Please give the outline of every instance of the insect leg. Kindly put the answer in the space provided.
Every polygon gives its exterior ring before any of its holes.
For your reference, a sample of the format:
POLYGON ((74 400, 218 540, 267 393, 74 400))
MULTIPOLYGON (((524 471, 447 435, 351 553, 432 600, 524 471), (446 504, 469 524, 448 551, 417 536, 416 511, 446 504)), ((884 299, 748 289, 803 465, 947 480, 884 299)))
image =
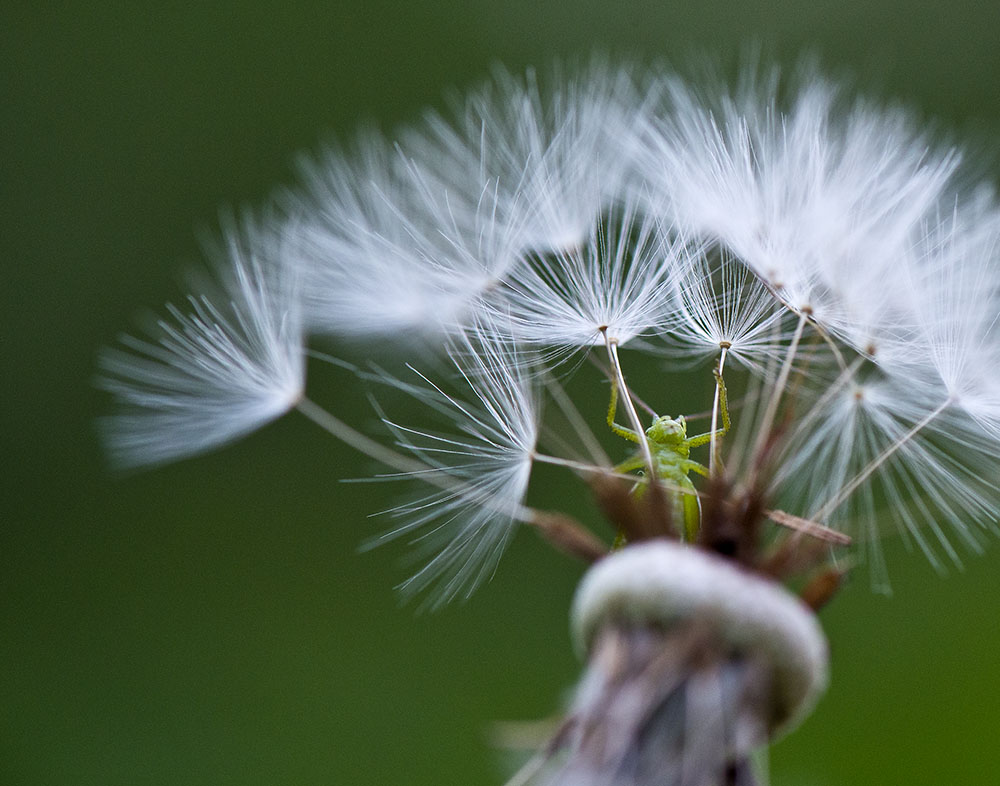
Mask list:
POLYGON ((691 460, 687 460, 682 463, 682 469, 685 474, 692 471, 699 475, 706 477, 709 477, 710 473, 708 468, 701 463, 691 460))
MULTIPOLYGON (((640 442, 640 438, 638 434, 632 430, 618 424, 615 421, 619 393, 617 381, 612 378, 611 396, 607 416, 607 421, 608 425, 614 433, 628 440, 636 443, 640 442)), ((635 469, 640 468, 644 462, 633 468, 635 469)))
POLYGON ((681 487, 676 493, 681 497, 680 503, 683 513, 683 526, 684 540, 689 543, 695 541, 700 525, 701 510, 699 497, 695 494, 695 486, 685 474, 682 483, 677 484, 681 487))
MULTIPOLYGON (((722 375, 717 366, 713 371, 716 381, 719 394, 719 407, 722 423, 722 427, 714 432, 714 436, 717 440, 727 434, 731 426, 731 418, 728 408, 727 391, 722 375)), ((689 438, 687 441, 688 447, 691 448, 700 446, 709 442, 713 439, 713 433, 712 431, 689 438)))

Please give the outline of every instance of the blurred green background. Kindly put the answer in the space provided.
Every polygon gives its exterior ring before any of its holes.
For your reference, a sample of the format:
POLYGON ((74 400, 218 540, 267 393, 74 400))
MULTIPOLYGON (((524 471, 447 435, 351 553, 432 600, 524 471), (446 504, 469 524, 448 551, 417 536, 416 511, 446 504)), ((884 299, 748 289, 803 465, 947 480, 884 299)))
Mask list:
MULTIPOLYGON (((96 353, 142 313, 180 295, 180 273, 199 257, 197 238, 225 205, 260 204, 278 183, 291 181, 293 155, 371 118, 391 127, 438 103, 444 88, 473 84, 498 60, 514 69, 595 50, 644 57, 731 53, 751 39, 787 63, 805 49, 968 137, 1000 150, 1000 5, 994 2, 690 2, 642 0, 583 2, 366 2, 238 3, 4 3, 0 15, 0 227, 3 468, 0 483, 0 784, 500 784, 505 762, 486 740, 492 720, 541 718, 555 710, 579 670, 568 643, 566 610, 580 568, 521 533, 493 581, 466 604, 429 617, 400 606, 391 586, 407 574, 400 548, 357 554, 357 545, 380 526, 365 515, 384 506, 382 486, 340 486, 338 477, 365 473, 363 462, 293 415, 229 449, 149 473, 115 479, 105 466, 92 422, 109 404, 92 386, 96 353)), ((772 751, 773 783, 802 785, 1000 783, 1000 575, 997 546, 944 579, 898 545, 888 547, 895 597, 872 596, 863 570, 823 616, 834 656, 833 687, 807 724, 772 751)), ((355 392, 319 375, 313 396, 346 411, 355 392)), ((553 500, 579 490, 565 482, 546 491, 553 500)))

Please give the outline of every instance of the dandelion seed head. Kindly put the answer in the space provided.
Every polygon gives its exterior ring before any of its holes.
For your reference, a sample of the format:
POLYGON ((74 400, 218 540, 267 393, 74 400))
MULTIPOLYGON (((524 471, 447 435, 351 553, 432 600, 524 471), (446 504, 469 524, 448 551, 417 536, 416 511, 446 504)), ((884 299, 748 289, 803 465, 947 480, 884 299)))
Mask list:
POLYGON ((596 60, 579 69, 520 76, 498 69, 487 82, 389 136, 369 129, 352 145, 302 162, 300 187, 286 191, 280 232, 231 231, 225 296, 197 296, 162 324, 159 343, 134 341, 105 356, 106 384, 126 406, 109 431, 113 449, 128 463, 154 463, 204 450, 243 434, 291 407, 302 397, 304 334, 445 352, 454 371, 361 375, 419 399, 430 424, 382 418, 396 444, 388 449, 342 423, 326 420, 334 433, 424 488, 387 512, 396 524, 383 539, 408 538, 424 564, 403 590, 424 593, 432 605, 465 596, 491 575, 518 521, 532 519, 523 501, 537 460, 591 475, 663 472, 664 494, 676 493, 679 479, 712 503, 712 494, 756 494, 778 502, 787 516, 849 534, 867 547, 880 586, 886 570, 876 543, 894 529, 939 565, 958 562, 960 544, 975 550, 997 514, 1000 421, 1000 210, 992 188, 968 185, 959 150, 937 143, 906 111, 858 98, 809 66, 790 77, 754 63, 733 88, 714 75, 698 82, 660 71, 640 83, 627 68, 596 60), (640 450, 613 468, 598 443, 615 405, 594 418, 560 405, 577 435, 556 434, 556 446, 587 445, 588 461, 573 455, 541 456, 535 446, 542 423, 539 380, 569 377, 571 363, 599 345, 606 350, 609 375, 629 425, 610 427, 640 450), (691 436, 695 459, 649 444, 640 411, 676 411, 671 400, 644 402, 634 394, 618 346, 668 361, 657 377, 664 399, 681 364, 714 363, 720 376, 710 405, 711 431, 691 436), (721 376, 743 388, 731 435, 721 376))

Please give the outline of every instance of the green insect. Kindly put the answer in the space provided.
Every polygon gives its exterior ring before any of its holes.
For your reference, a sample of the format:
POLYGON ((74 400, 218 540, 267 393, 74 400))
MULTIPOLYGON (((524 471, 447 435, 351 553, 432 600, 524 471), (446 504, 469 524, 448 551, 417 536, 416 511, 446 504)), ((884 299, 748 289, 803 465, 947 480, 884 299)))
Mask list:
MULTIPOLYGON (((693 540, 698 530, 700 521, 700 507, 694 484, 688 476, 691 471, 706 477, 710 474, 708 467, 689 458, 691 449, 708 443, 713 440, 713 431, 688 438, 685 416, 674 418, 657 416, 645 433, 657 476, 668 486, 668 491, 673 494, 672 521, 683 521, 684 538, 689 541, 693 540)), ((617 384, 613 384, 607 419, 608 424, 614 433, 634 443, 640 443, 640 437, 636 432, 615 422, 619 391, 617 384)), ((725 386, 721 374, 717 369, 715 373, 719 394, 719 405, 722 427, 714 432, 714 438, 719 439, 729 431, 731 423, 725 386)), ((625 473, 644 469, 646 461, 640 453, 613 468, 618 472, 625 473)))

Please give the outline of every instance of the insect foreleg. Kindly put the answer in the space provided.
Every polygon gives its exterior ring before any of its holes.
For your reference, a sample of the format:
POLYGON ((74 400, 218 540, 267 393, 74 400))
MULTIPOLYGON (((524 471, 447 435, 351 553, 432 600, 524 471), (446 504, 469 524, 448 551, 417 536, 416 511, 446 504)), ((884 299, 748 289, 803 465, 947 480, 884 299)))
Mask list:
MULTIPOLYGON (((640 443, 640 436, 632 430, 620 425, 615 422, 619 391, 617 381, 612 380, 611 395, 607 416, 607 421, 608 425, 614 433, 630 441, 640 443)), ((640 463, 635 469, 640 468, 644 463, 640 463)))
MULTIPOLYGON (((719 410, 722 423, 722 427, 714 432, 714 437, 717 439, 726 435, 730 429, 731 425, 731 417, 728 409, 727 390, 721 372, 716 368, 713 372, 716 379, 719 396, 719 410)), ((713 439, 713 432, 710 431, 703 434, 691 437, 687 441, 688 447, 691 448, 700 446, 709 442, 713 439)))

